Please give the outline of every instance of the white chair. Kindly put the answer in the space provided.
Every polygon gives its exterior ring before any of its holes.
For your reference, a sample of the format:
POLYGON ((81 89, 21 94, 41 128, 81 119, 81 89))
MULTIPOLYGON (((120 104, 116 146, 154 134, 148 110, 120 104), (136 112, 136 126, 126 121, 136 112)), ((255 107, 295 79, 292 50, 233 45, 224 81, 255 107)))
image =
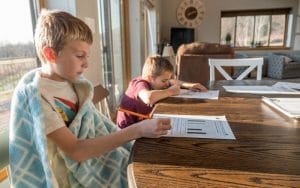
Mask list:
POLYGON ((263 58, 252 58, 232 59, 211 59, 210 57, 209 61, 210 71, 210 81, 214 81, 215 79, 215 68, 219 71, 226 80, 233 80, 233 78, 222 68, 226 66, 235 67, 249 67, 243 71, 236 79, 237 80, 241 80, 245 78, 249 73, 257 67, 257 73, 256 78, 257 80, 261 80, 262 76, 262 72, 263 58))

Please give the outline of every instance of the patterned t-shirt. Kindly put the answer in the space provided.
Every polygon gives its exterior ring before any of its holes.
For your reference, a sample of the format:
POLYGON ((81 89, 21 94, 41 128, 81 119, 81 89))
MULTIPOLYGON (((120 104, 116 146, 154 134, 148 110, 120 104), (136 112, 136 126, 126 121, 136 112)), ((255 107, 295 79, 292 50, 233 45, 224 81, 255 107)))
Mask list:
MULTIPOLYGON (((44 113, 45 130, 47 135, 58 129, 68 125, 72 122, 75 117, 78 110, 78 99, 75 91, 71 83, 67 82, 60 82, 48 79, 42 77, 40 83, 40 90, 43 98, 42 103, 43 115, 44 113)), ((49 139, 47 141, 48 145, 48 149, 49 163, 57 182, 60 187, 69 187, 67 171, 64 161, 58 153, 58 149, 56 145, 49 139)))

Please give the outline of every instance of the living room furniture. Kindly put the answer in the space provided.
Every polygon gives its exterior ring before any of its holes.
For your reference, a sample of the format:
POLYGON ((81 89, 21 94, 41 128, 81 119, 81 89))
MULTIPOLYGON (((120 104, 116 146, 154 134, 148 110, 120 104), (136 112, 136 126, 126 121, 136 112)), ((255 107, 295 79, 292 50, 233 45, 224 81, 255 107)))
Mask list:
POLYGON ((285 53, 270 53, 268 59, 268 77, 276 79, 296 78, 300 78, 300 52, 289 52, 285 53))
POLYGON ((256 77, 257 80, 261 80, 262 76, 262 72, 263 58, 252 58, 232 59, 217 59, 209 58, 210 74, 210 81, 214 81, 215 79, 215 69, 217 69, 222 75, 226 80, 233 80, 233 79, 224 69, 224 67, 246 67, 236 79, 237 80, 241 80, 245 78, 248 74, 256 68, 257 68, 256 77))
MULTIPOLYGON (((205 43, 193 42, 195 43, 184 44, 180 46, 177 53, 176 62, 177 70, 176 77, 180 80, 188 82, 198 82, 204 84, 204 85, 209 83, 209 71, 208 58, 219 58, 223 59, 228 58, 234 58, 234 53, 233 48, 227 45, 223 45, 214 43, 205 43)), ((221 73, 216 73, 216 80, 225 79, 219 74, 221 73)), ((232 68, 224 68, 230 74, 228 75, 232 75, 232 68)))
MULTIPOLYGON (((250 58, 263 57, 264 61, 262 75, 263 78, 280 79, 300 79, 300 51, 288 50, 284 51, 277 51, 271 52, 267 51, 253 52, 246 52, 238 51, 240 52, 235 52, 235 58, 250 58)), ((239 70, 235 70, 235 74, 239 75, 239 70)), ((252 78, 254 75, 251 73, 250 77, 252 78)))

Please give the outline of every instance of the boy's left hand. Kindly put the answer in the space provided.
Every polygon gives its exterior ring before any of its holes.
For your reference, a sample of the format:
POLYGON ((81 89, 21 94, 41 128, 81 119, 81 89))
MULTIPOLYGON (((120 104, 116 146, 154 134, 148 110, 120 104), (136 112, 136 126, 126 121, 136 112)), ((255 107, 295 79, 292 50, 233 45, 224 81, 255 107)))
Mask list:
POLYGON ((199 83, 191 83, 190 87, 189 88, 190 90, 195 91, 199 91, 204 92, 208 91, 207 88, 199 83))

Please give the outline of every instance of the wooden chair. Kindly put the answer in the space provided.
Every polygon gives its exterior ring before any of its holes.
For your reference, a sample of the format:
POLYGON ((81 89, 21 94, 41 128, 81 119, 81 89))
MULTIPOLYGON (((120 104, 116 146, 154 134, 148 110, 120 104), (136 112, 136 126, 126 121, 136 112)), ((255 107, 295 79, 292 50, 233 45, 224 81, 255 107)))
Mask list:
POLYGON ((8 127, 2 128, 0 126, 0 187, 9 187, 9 178, 8 174, 9 156, 9 134, 8 127))
POLYGON ((109 95, 109 91, 106 89, 101 85, 98 85, 94 87, 94 91, 93 102, 98 110, 103 114, 109 118, 109 119, 113 119, 111 117, 111 113, 109 109, 108 102, 107 98, 105 98, 109 95))
POLYGON ((228 80, 233 80, 233 78, 222 68, 225 67, 229 67, 227 66, 234 67, 248 67, 235 79, 237 80, 241 80, 245 78, 249 73, 257 67, 257 71, 256 78, 257 80, 261 80, 262 76, 262 72, 263 58, 252 58, 232 59, 214 59, 210 58, 209 60, 210 74, 210 81, 214 81, 215 79, 215 68, 219 71, 224 78, 228 80))

